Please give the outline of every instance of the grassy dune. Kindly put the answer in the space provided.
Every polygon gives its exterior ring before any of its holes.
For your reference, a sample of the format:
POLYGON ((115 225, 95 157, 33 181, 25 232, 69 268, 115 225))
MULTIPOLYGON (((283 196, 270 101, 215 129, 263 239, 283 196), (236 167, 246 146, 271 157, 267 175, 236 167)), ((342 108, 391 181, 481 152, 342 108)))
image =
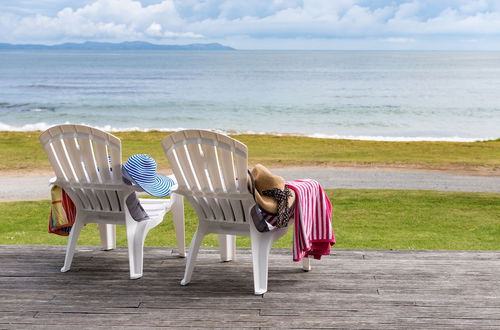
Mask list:
MULTIPOLYGON (((463 193, 427 191, 337 189, 327 191, 334 207, 333 227, 336 235, 338 248, 397 249, 439 249, 462 250, 500 250, 500 194, 486 193, 463 193)), ((49 201, 37 201, 33 202, 12 202, 0 203, 0 233, 0 244, 21 244, 66 245, 67 238, 47 233, 49 201)), ((168 214, 164 222, 149 233, 146 242, 147 246, 176 246, 171 214, 168 214)), ((88 225, 83 230, 79 241, 79 245, 99 245, 99 237, 96 225, 88 225)), ((187 204, 186 211, 186 236, 188 244, 196 229, 197 221, 193 211, 187 204)), ((291 247, 292 237, 290 232, 276 243, 273 247, 291 247)), ((126 238, 124 226, 118 226, 117 235, 118 245, 126 246, 126 238)), ((203 246, 217 246, 217 241, 215 235, 210 235, 203 242, 203 246)), ((238 247, 248 247, 250 241, 246 238, 238 238, 238 247)))
MULTIPOLYGON (((258 135, 239 135, 234 137, 249 146, 250 164, 262 163, 268 166, 377 166, 454 170, 480 171, 496 175, 500 175, 500 140, 468 143, 450 142, 387 142, 348 140, 320 139, 303 137, 258 135)), ((49 163, 38 142, 39 132, 9 132, 1 131, 0 136, 0 171, 11 170, 50 170, 49 163)), ((161 148, 160 141, 169 133, 153 131, 154 132, 125 132, 113 133, 122 140, 124 160, 134 153, 147 153, 157 160, 160 169, 168 168, 168 164, 161 148)))

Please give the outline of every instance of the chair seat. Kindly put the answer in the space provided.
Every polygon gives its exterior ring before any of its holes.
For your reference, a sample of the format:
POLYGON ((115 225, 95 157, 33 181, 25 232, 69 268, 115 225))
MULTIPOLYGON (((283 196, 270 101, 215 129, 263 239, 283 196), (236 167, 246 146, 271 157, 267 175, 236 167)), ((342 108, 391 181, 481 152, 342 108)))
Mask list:
POLYGON ((140 198, 139 200, 142 206, 150 218, 153 219, 164 214, 165 214, 165 210, 169 210, 171 205, 171 201, 169 200, 157 199, 148 199, 140 198))

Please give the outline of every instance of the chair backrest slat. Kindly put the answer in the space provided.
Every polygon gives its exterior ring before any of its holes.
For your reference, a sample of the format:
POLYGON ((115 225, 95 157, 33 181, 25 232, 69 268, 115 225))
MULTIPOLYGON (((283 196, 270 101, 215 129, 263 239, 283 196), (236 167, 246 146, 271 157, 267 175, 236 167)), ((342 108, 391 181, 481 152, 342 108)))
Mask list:
MULTIPOLYGON (((236 156, 234 160, 237 182, 237 186, 236 188, 237 192, 242 193, 248 192, 247 180, 248 174, 247 169, 248 163, 247 165, 247 160, 242 157, 236 156)), ((250 200, 243 200, 239 206, 241 207, 241 216, 247 221, 250 219, 246 219, 247 214, 245 210, 252 206, 250 200)))
POLYGON ((94 155, 96 162, 98 174, 101 183, 108 184, 112 184, 113 182, 111 177, 109 167, 110 169, 110 161, 106 146, 106 145, 98 140, 94 140, 92 143, 94 152, 94 155))
POLYGON ((59 125, 51 128, 40 135, 40 140, 59 181, 78 207, 86 211, 110 212, 122 211, 125 194, 131 189, 121 182, 121 141, 112 135, 97 129, 82 125, 59 125), (112 188, 105 185, 113 185, 112 188), (117 188, 122 185, 123 189, 117 188))
MULTIPOLYGON (((185 159, 178 155, 184 150, 178 150, 172 149, 172 151, 166 154, 167 158, 169 162, 170 166, 175 174, 176 179, 179 187, 186 189, 191 186, 186 177, 184 173, 183 166, 181 163, 181 159, 185 159)), ((209 218, 198 201, 199 198, 196 198, 192 196, 188 196, 187 199, 188 199, 198 215, 200 215, 204 218, 209 218)), ((172 138, 172 136, 167 136, 162 143, 164 145, 168 143, 170 145, 175 145, 175 142, 172 138)))
MULTIPOLYGON (((202 147, 205 155, 208 159, 212 159, 215 161, 208 162, 208 171, 210 176, 214 191, 218 191, 222 192, 226 190, 225 189, 222 179, 221 170, 219 166, 219 162, 218 157, 216 152, 216 148, 214 145, 210 145, 204 144, 202 147)), ((223 215, 222 217, 226 220, 234 220, 234 215, 232 211, 230 203, 227 199, 218 199, 219 204, 222 210, 223 215)))
POLYGON ((247 160, 247 149, 245 145, 238 141, 224 135, 204 130, 185 130, 170 135, 164 138, 162 144, 170 164, 178 180, 180 194, 190 191, 185 194, 198 214, 199 218, 222 222, 246 222, 245 211, 252 205, 246 185, 247 160), (241 193, 242 199, 233 198, 241 193))
MULTIPOLYGON (((72 148, 71 142, 75 142, 70 133, 65 139, 56 138, 59 136, 64 136, 68 134, 68 125, 63 125, 50 128, 48 132, 53 140, 51 144, 51 150, 53 154, 49 159, 57 159, 56 168, 59 168, 62 175, 69 183, 79 183, 82 181, 78 176, 77 164, 72 162, 72 156, 74 156, 74 151, 72 148)), ((66 193, 75 196, 85 209, 94 209, 94 206, 81 189, 72 189, 66 193)))
POLYGON ((56 156, 56 150, 55 152, 54 147, 52 144, 48 144, 48 145, 44 147, 45 150, 53 169, 55 173, 57 178, 66 178, 66 175, 60 165, 59 161, 56 156))
POLYGON ((55 156, 57 159, 60 170, 63 174, 64 177, 68 179, 68 181, 70 181, 74 180, 74 175, 72 172, 71 166, 68 159, 65 149, 64 142, 61 140, 55 140, 52 144, 52 146, 55 156))
MULTIPOLYGON (((122 182, 121 165, 121 149, 114 147, 108 147, 108 154, 111 160, 109 165, 111 177, 111 181, 115 184, 122 182)), ((112 194, 112 198, 108 196, 111 206, 112 211, 122 211, 120 199, 121 198, 120 193, 116 192, 112 194)), ((111 136, 110 138, 116 138, 111 136)))
MULTIPOLYGON (((188 152, 194 172, 194 174, 198 181, 198 183, 202 189, 209 189, 210 191, 214 191, 212 181, 207 169, 208 165, 204 160, 205 156, 200 144, 196 144, 187 144, 186 148, 188 152)), ((214 198, 204 199, 206 204, 210 209, 214 216, 214 219, 224 219, 224 215, 218 201, 214 198)), ((199 132, 193 131, 186 131, 185 135, 187 139, 201 139, 199 132)))
MULTIPOLYGON (((88 183, 96 182, 100 182, 94 157, 94 152, 92 146, 92 140, 87 137, 92 135, 92 128, 85 126, 76 126, 77 135, 76 140, 78 144, 79 148, 79 154, 81 161, 82 166, 86 174, 86 178, 88 179, 88 183)), ((88 190, 89 199, 90 197, 95 205, 99 205, 99 209, 104 210, 109 210, 108 203, 103 203, 100 201, 106 201, 106 193, 101 190, 88 190)))
MULTIPOLYGON (((239 185, 237 181, 237 174, 238 170, 235 165, 235 158, 243 158, 236 153, 236 147, 235 142, 239 142, 226 136, 220 135, 218 141, 224 143, 218 149, 219 154, 221 161, 221 167, 225 186, 227 191, 231 193, 244 192, 239 190, 239 185)), ((241 201, 230 200, 234 217, 246 221, 242 207, 241 201)), ((247 159, 246 154, 243 160, 244 166, 245 173, 247 169, 247 159)))
MULTIPOLYGON (((67 138, 63 140, 65 147, 69 157, 73 161, 70 161, 73 171, 76 175, 76 179, 81 183, 91 183, 86 172, 80 145, 79 145, 76 137, 74 138, 67 138)), ((83 203, 93 209, 102 209, 101 203, 100 203, 98 198, 93 191, 85 189, 74 189, 75 193, 79 196, 83 203)), ((68 134, 75 133, 69 126, 64 126, 60 128, 64 134, 68 134)))
MULTIPOLYGON (((199 182, 196 177, 188 150, 184 142, 175 149, 180 168, 186 181, 186 188, 190 190, 197 191, 201 189, 199 182)), ((205 215, 204 217, 208 219, 215 219, 215 216, 206 199, 202 197, 193 196, 192 198, 196 201, 203 210, 205 215)), ((173 136, 173 141, 176 143, 185 140, 186 138, 185 134, 173 136)), ((185 131, 182 131, 178 133, 185 133, 185 131)))

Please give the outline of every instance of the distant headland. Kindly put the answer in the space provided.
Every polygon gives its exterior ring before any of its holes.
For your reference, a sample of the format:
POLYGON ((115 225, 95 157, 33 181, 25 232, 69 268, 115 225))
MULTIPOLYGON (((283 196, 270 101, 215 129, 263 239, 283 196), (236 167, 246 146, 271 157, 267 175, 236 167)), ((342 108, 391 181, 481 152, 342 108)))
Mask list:
POLYGON ((136 41, 130 41, 118 43, 98 42, 92 42, 88 41, 81 43, 65 43, 53 45, 31 44, 16 44, 0 43, 0 50, 79 50, 189 50, 208 51, 231 50, 235 50, 234 48, 222 45, 218 43, 214 43, 200 44, 202 43, 183 45, 169 45, 153 44, 148 42, 136 41))

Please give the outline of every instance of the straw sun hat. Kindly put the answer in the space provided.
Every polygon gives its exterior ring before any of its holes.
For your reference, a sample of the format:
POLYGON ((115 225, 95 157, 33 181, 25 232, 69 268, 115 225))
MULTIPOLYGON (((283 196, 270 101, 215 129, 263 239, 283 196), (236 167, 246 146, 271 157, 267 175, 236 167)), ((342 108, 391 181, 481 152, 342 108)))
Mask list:
POLYGON ((253 194, 256 202, 259 207, 266 212, 273 215, 280 215, 282 209, 278 210, 279 199, 286 199, 288 203, 284 204, 290 209, 295 201, 295 193, 291 190, 285 187, 285 180, 281 177, 273 174, 264 166, 258 163, 249 173, 248 184, 250 192, 253 194), (273 190, 277 192, 273 194, 273 190))

